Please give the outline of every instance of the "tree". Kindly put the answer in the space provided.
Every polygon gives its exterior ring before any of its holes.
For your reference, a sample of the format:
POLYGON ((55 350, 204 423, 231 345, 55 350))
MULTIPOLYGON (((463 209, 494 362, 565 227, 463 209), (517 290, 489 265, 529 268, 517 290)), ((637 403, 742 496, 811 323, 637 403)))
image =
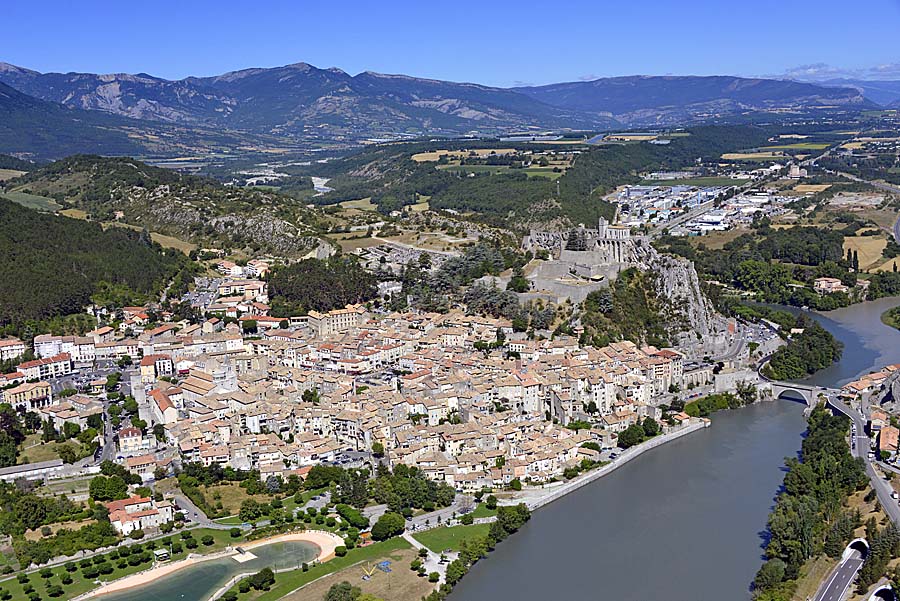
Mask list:
POLYGON ((773 558, 764 563, 757 573, 754 582, 754 588, 759 591, 764 591, 769 589, 780 583, 784 579, 785 571, 785 564, 781 559, 773 558))
POLYGON ((485 503, 487 509, 492 510, 496 509, 498 502, 497 497, 492 494, 486 498, 485 503))
POLYGON ((263 515, 259 503, 253 499, 246 499, 241 504, 239 512, 239 519, 243 522, 252 522, 258 519, 263 515))
POLYGON ((647 437, 652 437, 658 434, 660 429, 658 423, 654 419, 650 417, 646 417, 642 424, 642 426, 644 433, 647 437))
POLYGON ((89 486, 89 495, 96 501, 106 501, 123 499, 127 497, 127 484, 123 478, 117 475, 109 477, 98 475, 91 480, 89 486))
POLYGON ((274 573, 270 568, 266 567, 249 577, 248 578, 249 584, 256 590, 268 590, 275 582, 275 577, 274 573))
POLYGON ((332 585, 324 597, 324 601, 356 601, 361 593, 360 589, 352 586, 349 582, 343 581, 332 585))
POLYGON ((372 453, 377 457, 382 457, 385 451, 384 446, 381 442, 376 441, 372 445, 372 453))
POLYGON ((622 432, 619 434, 617 443, 619 447, 625 449, 640 443, 644 440, 645 434, 644 428, 638 424, 632 424, 622 432))
POLYGON ((13 436, 4 430, 5 431, 0 431, 0 467, 8 467, 16 465, 18 454, 18 444, 13 436))
POLYGON ((394 536, 401 534, 405 528, 405 521, 402 515, 394 512, 387 512, 381 516, 372 528, 372 536, 374 540, 379 541, 385 540, 394 536))

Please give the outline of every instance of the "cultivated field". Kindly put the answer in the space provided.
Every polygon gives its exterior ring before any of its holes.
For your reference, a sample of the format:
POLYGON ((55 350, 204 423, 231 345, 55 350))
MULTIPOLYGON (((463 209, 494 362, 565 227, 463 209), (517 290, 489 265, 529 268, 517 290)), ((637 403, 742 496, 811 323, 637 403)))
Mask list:
POLYGON ((353 209, 365 211, 376 211, 378 206, 371 202, 371 197, 367 197, 362 199, 346 201, 339 203, 339 207, 346 209, 353 209))
POLYGON ((720 157, 725 160, 742 161, 772 161, 784 159, 785 155, 779 152, 752 152, 748 153, 725 153, 720 157))
POLYGON ((517 150, 510 148, 501 148, 499 149, 473 149, 453 151, 447 150, 440 150, 418 153, 411 156, 411 159, 417 162, 431 162, 438 161, 443 155, 450 159, 458 159, 470 156, 475 156, 482 158, 494 155, 501 155, 514 154, 517 150))
POLYGON ((0 169, 0 182, 15 178, 25 174, 27 172, 15 170, 9 169, 0 169))
POLYGON ((883 237, 879 236, 855 236, 851 237, 845 237, 843 248, 845 255, 848 250, 858 252, 860 270, 864 270, 878 264, 882 263, 883 259, 882 253, 887 244, 887 240, 883 237))
POLYGON ((804 142, 799 142, 783 145, 777 145, 761 147, 761 150, 823 150, 831 144, 826 143, 804 142))
POLYGON ((47 197, 21 192, 14 191, 8 192, 0 196, 6 199, 31 209, 48 212, 57 212, 63 207, 52 199, 47 197))
POLYGON ((817 193, 822 192, 826 190, 831 187, 831 184, 797 184, 793 189, 793 191, 805 194, 808 193, 817 193))

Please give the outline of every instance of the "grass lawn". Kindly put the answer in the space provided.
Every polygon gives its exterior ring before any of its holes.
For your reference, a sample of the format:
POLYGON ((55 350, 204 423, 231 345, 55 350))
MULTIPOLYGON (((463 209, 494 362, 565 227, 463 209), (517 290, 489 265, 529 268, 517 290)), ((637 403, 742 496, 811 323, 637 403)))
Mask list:
POLYGON ((694 178, 690 178, 670 180, 643 180, 640 185, 671 186, 677 186, 682 185, 702 187, 738 186, 747 182, 747 179, 737 179, 726 177, 698 177, 694 178))
POLYGON ((496 516, 497 512, 496 508, 492 510, 488 509, 484 503, 480 503, 476 508, 472 514, 475 519, 496 516))
MULTIPOLYGON (((337 572, 361 562, 376 562, 389 559, 391 554, 397 551, 411 549, 411 545, 404 539, 400 537, 396 537, 390 540, 351 550, 343 557, 336 557, 324 563, 309 567, 308 571, 297 570, 276 574, 276 584, 268 591, 255 596, 241 595, 242 601, 253 599, 260 601, 275 601, 303 586, 323 576, 337 572)), ((289 598, 297 601, 310 598, 305 592, 297 592, 289 598)), ((397 569, 408 569, 408 565, 404 566, 397 565, 397 569)), ((353 579, 358 581, 361 575, 353 579)))
POLYGON ((222 511, 227 512, 227 515, 233 515, 237 514, 243 501, 252 498, 258 502, 263 503, 267 503, 272 500, 272 496, 263 494, 252 496, 248 494, 244 488, 241 488, 237 482, 226 482, 221 484, 210 486, 201 486, 200 489, 210 506, 216 507, 220 500, 223 507, 222 511))
POLYGON ((393 601, 419 601, 433 590, 435 585, 428 582, 426 577, 422 577, 408 567, 417 556, 416 551, 410 548, 385 553, 375 559, 353 565, 323 577, 284 597, 284 601, 302 601, 323 599, 332 585, 345 581, 378 598, 393 601), (363 570, 369 569, 382 560, 390 560, 392 571, 388 573, 375 569, 368 580, 362 580, 363 570))
POLYGON ((490 528, 490 524, 473 524, 448 527, 441 527, 419 533, 413 535, 416 540, 427 547, 434 552, 439 553, 447 549, 458 551, 463 540, 471 538, 483 537, 487 535, 490 528))
POLYGON ((21 192, 6 192, 2 197, 28 208, 49 212, 56 212, 63 207, 52 199, 47 197, 21 192))
MULTIPOLYGON (((81 568, 70 573, 65 570, 63 565, 51 569, 50 578, 44 578, 37 572, 29 573, 29 582, 22 584, 14 577, 0 581, 0 588, 11 592, 11 601, 26 601, 28 597, 24 590, 24 586, 31 586, 40 594, 42 599, 50 598, 47 592, 48 587, 59 584, 63 589, 63 595, 55 598, 62 601, 73 598, 96 588, 96 578, 86 579, 81 568), (72 578, 72 583, 63 585, 61 579, 67 572, 72 578)), ((184 547, 181 553, 173 555, 173 560, 183 559, 190 553, 211 553, 232 544, 241 539, 231 539, 227 531, 207 529, 196 529, 191 531, 195 539, 199 542, 203 536, 212 535, 214 539, 213 545, 208 546, 200 545, 197 549, 189 550, 184 547)), ((104 582, 109 582, 147 569, 151 564, 146 563, 136 566, 117 567, 118 559, 111 559, 110 562, 114 568, 112 573, 98 577, 104 582)), ((173 541, 181 539, 179 530, 171 534, 173 541)), ((146 542, 136 541, 130 544, 139 544, 145 549, 146 542)), ((162 544, 157 541, 158 548, 162 548, 162 544)), ((75 565, 79 565, 78 560, 74 560, 75 565)))

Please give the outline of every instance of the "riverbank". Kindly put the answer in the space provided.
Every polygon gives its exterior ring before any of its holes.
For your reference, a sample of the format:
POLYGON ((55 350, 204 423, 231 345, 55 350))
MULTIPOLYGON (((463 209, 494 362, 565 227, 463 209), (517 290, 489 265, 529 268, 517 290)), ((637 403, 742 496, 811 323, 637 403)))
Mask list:
MULTIPOLYGON (((180 561, 160 566, 105 584, 73 601, 95 598, 144 585, 189 567, 205 562, 221 558, 233 557, 242 553, 234 548, 212 554, 192 556, 180 561)), ((245 553, 261 546, 286 542, 302 542, 311 544, 319 548, 316 560, 321 563, 333 559, 336 547, 344 544, 343 539, 331 533, 317 530, 305 530, 250 542, 240 547, 245 553)))
POLYGON ((607 475, 648 451, 709 426, 709 420, 699 419, 670 433, 662 434, 640 444, 625 450, 617 459, 606 465, 579 476, 565 483, 546 485, 539 489, 531 488, 514 495, 512 499, 517 503, 523 502, 533 511, 561 498, 602 477, 607 475))

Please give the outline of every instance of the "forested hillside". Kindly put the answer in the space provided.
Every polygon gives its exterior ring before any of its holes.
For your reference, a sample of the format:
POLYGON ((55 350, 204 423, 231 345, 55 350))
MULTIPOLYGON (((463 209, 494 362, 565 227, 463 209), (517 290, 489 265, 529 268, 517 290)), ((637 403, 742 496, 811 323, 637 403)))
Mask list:
POLYGON ((165 251, 142 233, 116 227, 104 231, 99 224, 39 213, 0 198, 0 254, 4 259, 5 274, 0 280, 0 326, 20 327, 27 323, 62 315, 80 313, 91 300, 91 295, 101 288, 114 290, 119 294, 136 302, 160 290, 187 261, 183 254, 173 250, 165 251))
POLYGON ((266 251, 289 255, 305 253, 317 243, 315 236, 320 226, 318 215, 294 198, 269 191, 225 186, 215 181, 148 165, 131 158, 114 158, 89 155, 75 155, 42 167, 6 184, 7 189, 47 196, 64 206, 83 210, 94 221, 120 221, 200 244, 218 245, 227 249, 245 249, 250 252, 266 251))

